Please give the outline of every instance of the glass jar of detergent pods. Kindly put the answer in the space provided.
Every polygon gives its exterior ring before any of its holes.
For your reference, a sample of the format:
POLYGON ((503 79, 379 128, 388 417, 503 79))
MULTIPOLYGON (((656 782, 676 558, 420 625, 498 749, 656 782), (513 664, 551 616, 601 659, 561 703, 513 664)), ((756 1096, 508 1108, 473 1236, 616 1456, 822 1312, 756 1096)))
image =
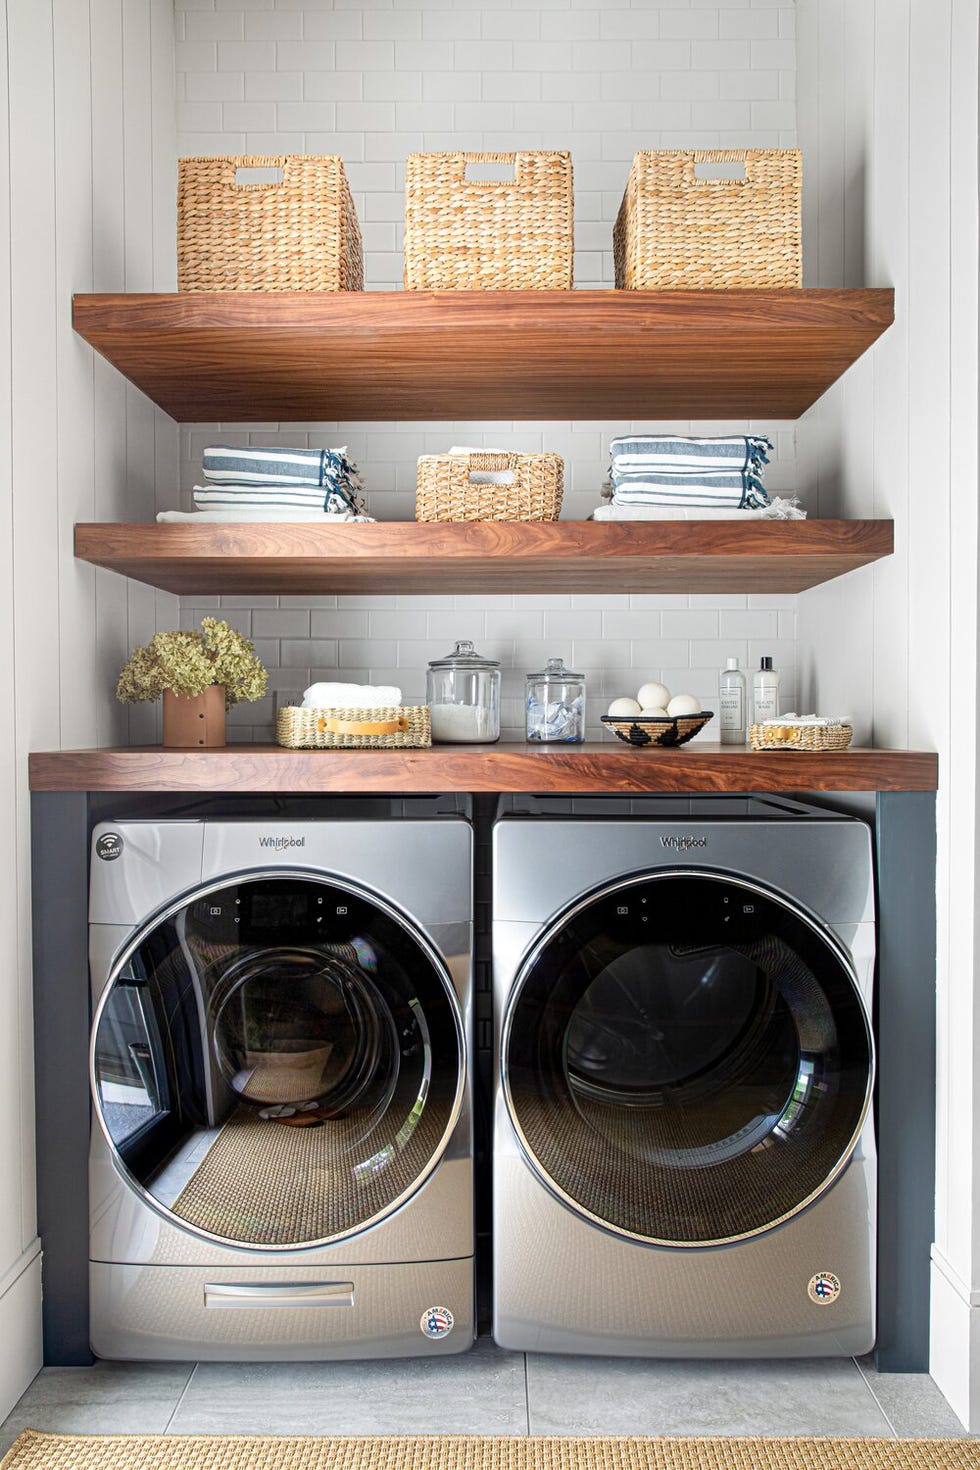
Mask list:
POLYGON ((585 738, 585 680, 584 675, 567 670, 561 658, 549 659, 546 670, 526 675, 526 739, 530 742, 583 742, 585 738))

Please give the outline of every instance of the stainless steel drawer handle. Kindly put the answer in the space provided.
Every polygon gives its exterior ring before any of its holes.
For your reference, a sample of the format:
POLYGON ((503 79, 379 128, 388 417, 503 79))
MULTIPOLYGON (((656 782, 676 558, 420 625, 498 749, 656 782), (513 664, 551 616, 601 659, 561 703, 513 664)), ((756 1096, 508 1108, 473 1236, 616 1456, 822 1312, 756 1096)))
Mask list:
POLYGON ((349 1282, 303 1282, 305 1283, 204 1284, 205 1308, 224 1309, 269 1309, 274 1308, 341 1307, 354 1308, 354 1284, 349 1282))

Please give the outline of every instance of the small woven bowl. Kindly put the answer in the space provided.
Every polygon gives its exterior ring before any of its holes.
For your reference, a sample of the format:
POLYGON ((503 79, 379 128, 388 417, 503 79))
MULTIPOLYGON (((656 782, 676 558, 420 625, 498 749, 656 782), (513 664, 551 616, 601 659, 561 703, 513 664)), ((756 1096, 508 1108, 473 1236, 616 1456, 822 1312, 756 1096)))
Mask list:
POLYGON ((671 747, 682 745, 694 737, 714 715, 710 710, 687 716, 667 717, 642 716, 625 717, 601 716, 601 723, 616 734, 624 743, 636 747, 652 745, 671 747))

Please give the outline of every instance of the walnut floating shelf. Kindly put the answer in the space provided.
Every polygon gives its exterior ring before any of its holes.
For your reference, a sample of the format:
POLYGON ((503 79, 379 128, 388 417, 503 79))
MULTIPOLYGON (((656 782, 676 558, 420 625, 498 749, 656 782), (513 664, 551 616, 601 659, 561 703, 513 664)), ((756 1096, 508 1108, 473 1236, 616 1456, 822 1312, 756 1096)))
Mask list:
POLYGON ((78 524, 75 529, 75 556, 163 590, 181 594, 310 594, 556 592, 800 592, 888 555, 893 551, 893 522, 882 520, 752 521, 747 522, 517 523, 236 524, 78 524))
POLYGON ((182 293, 162 295, 75 295, 73 327, 154 402, 180 422, 481 419, 647 419, 797 418, 866 350, 894 319, 892 289, 838 290, 418 292, 316 293, 182 293))
POLYGON ((933 753, 857 748, 836 752, 752 752, 746 749, 696 741, 680 750, 634 750, 617 743, 551 747, 504 743, 488 746, 436 746, 426 750, 364 750, 294 751, 266 745, 238 745, 207 751, 140 748, 42 752, 30 755, 30 786, 33 791, 125 791, 352 793, 516 792, 629 794, 650 792, 929 791, 936 789, 938 760, 933 753))

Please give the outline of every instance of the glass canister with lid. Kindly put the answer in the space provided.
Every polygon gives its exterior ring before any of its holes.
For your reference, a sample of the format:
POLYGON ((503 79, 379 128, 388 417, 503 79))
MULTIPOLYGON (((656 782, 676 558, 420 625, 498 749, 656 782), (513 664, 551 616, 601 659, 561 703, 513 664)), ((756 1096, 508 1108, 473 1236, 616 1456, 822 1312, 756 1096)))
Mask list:
POLYGON ((500 670, 498 661, 481 657, 468 639, 456 642, 453 653, 429 663, 427 674, 427 699, 430 709, 432 740, 437 743, 486 743, 498 741, 500 732, 500 670))
POLYGON ((547 669, 526 676, 526 737, 529 742, 583 742, 585 738, 585 680, 584 675, 567 670, 561 658, 548 659, 547 669))

